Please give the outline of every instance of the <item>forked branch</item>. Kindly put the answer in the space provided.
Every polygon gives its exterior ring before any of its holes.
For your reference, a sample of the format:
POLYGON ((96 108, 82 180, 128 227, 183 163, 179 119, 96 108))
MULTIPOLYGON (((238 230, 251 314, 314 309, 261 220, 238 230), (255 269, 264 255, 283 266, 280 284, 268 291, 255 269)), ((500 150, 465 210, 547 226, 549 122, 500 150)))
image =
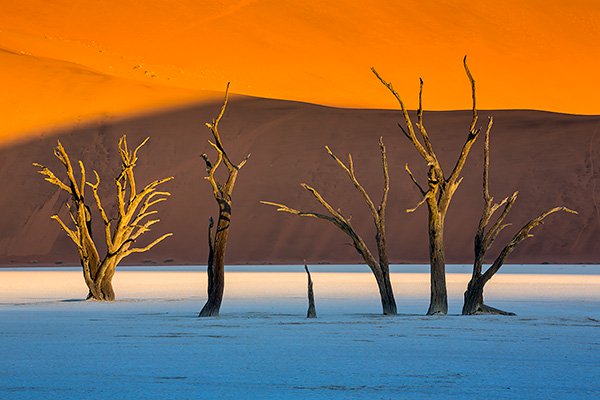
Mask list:
MULTIPOLYGON (((372 215, 377 230, 376 237, 378 255, 379 261, 377 261, 363 240, 350 224, 350 218, 344 217, 339 209, 335 209, 316 189, 304 183, 300 185, 306 190, 327 210, 328 214, 324 214, 310 211, 303 211, 292 208, 284 204, 266 201, 260 203, 276 207, 278 212, 284 212, 300 216, 322 219, 330 222, 335 225, 351 239, 354 247, 372 271, 376 278, 380 292, 384 315, 396 315, 396 306, 390 281, 388 259, 385 244, 385 210, 387 203, 389 188, 389 179, 385 145, 380 137, 380 146, 384 179, 384 189, 380 204, 376 207, 371 198, 356 177, 352 156, 348 155, 348 165, 341 160, 326 146, 327 152, 345 172, 366 203, 372 215)), ((311 287, 310 274, 309 276, 309 288, 311 287)))
POLYGON ((453 196, 462 181, 460 175, 472 146, 480 133, 480 129, 476 128, 477 120, 475 81, 468 67, 465 56, 463 62, 465 71, 471 86, 473 116, 468 133, 467 138, 462 147, 453 169, 449 175, 445 174, 436 154, 424 122, 423 95, 424 80, 419 78, 418 108, 416 114, 416 126, 419 132, 420 138, 418 138, 409 114, 400 96, 396 91, 391 83, 387 81, 372 67, 372 71, 377 78, 398 101, 407 130, 398 124, 404 134, 410 141, 427 165, 427 187, 421 186, 406 164, 405 168, 406 172, 419 191, 422 197, 415 207, 407 210, 407 212, 413 212, 423 204, 427 205, 429 216, 429 250, 431 273, 431 300, 428 315, 447 313, 447 292, 445 278, 445 253, 443 235, 446 214, 453 196))
MULTIPOLYGON (((471 85, 472 99, 472 119, 466 141, 465 142, 462 148, 456 163, 447 181, 449 184, 453 184, 457 181, 466 161, 468 155, 473 144, 479 135, 480 131, 476 126, 478 119, 478 115, 476 105, 476 90, 475 81, 467 65, 467 57, 465 56, 463 60, 463 65, 471 85)), ((488 124, 490 128, 492 127, 488 124)))
POLYGON ((482 214, 475 236, 474 249, 475 254, 472 277, 464 294, 463 315, 470 315, 483 313, 488 314, 514 315, 513 313, 502 311, 484 304, 483 294, 486 283, 497 273, 516 246, 529 237, 533 236, 529 231, 541 224, 546 217, 554 213, 561 211, 572 213, 577 213, 565 207, 556 207, 543 213, 526 224, 514 235, 512 239, 502 250, 494 262, 486 271, 482 272, 485 255, 503 229, 511 225, 504 222, 517 198, 518 192, 515 192, 510 196, 495 204, 489 192, 489 169, 490 159, 489 154, 490 132, 494 120, 490 117, 483 147, 484 151, 482 191, 484 203, 482 214), (502 212, 489 229, 487 228, 495 212, 503 207, 502 212))
POLYGON ((434 163, 435 161, 431 154, 425 149, 416 136, 412 121, 404 104, 400 96, 391 83, 384 80, 374 67, 370 68, 374 74, 378 79, 392 94, 396 99, 400 106, 405 123, 409 131, 404 130, 399 124, 405 134, 413 144, 419 153, 425 160, 428 164, 430 163, 434 163))
POLYGON ((232 194, 239 170, 245 165, 250 155, 245 156, 239 164, 234 164, 231 160, 224 147, 219 130, 219 124, 225 113, 228 104, 230 83, 227 83, 224 100, 217 117, 210 122, 205 124, 209 129, 212 135, 212 140, 207 141, 216 153, 216 159, 213 164, 206 153, 201 155, 204 161, 207 175, 205 179, 209 181, 220 212, 213 232, 213 221, 212 216, 209 221, 208 235, 209 253, 207 269, 208 279, 208 300, 198 315, 202 317, 218 316, 219 314, 224 291, 224 258, 231 218, 232 204, 232 194), (216 176, 217 169, 224 164, 227 169, 225 181, 220 183, 216 176))
POLYGON ((146 246, 133 248, 131 246, 143 233, 150 231, 150 226, 158 223, 158 219, 143 222, 144 218, 157 213, 152 207, 165 200, 171 193, 163 191, 156 191, 157 187, 172 179, 172 177, 157 180, 147 185, 139 192, 137 191, 134 170, 138 160, 138 152, 148 140, 148 137, 132 150, 128 147, 126 136, 122 136, 118 143, 119 154, 121 159, 121 170, 115 180, 118 214, 114 219, 109 217, 102 203, 99 192, 100 180, 99 174, 94 170, 95 182, 86 182, 86 172, 83 162, 79 160, 80 178, 77 180, 67 152, 59 141, 54 150, 54 154, 64 167, 68 183, 63 182, 49 169, 39 164, 34 164, 45 179, 70 195, 69 215, 75 229, 69 228, 57 214, 53 217, 77 247, 89 293, 88 298, 99 300, 114 300, 114 294, 110 281, 119 262, 129 254, 145 252, 173 234, 168 233, 156 239, 146 246), (106 252, 104 257, 100 257, 91 232, 92 216, 90 209, 84 198, 85 186, 91 187, 95 203, 104 225, 104 237, 106 244, 106 252))
POLYGON ((573 214, 579 214, 575 211, 563 206, 553 208, 541 214, 537 217, 531 220, 526 224, 514 235, 512 239, 503 249, 492 265, 484 273, 482 278, 484 283, 485 282, 489 281, 504 263, 505 259, 509 256, 516 246, 524 240, 534 236, 530 232, 532 229, 542 224, 545 218, 554 213, 561 211, 573 214))

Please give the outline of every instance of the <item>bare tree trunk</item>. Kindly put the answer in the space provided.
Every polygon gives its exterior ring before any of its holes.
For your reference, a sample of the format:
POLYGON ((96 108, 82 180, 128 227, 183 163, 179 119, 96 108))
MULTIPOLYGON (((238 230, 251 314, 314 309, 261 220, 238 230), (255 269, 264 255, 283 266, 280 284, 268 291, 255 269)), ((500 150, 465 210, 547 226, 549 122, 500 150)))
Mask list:
POLYGON ((471 279, 468 284, 468 287, 464 294, 464 302, 462 310, 462 315, 470 315, 477 314, 480 310, 483 305, 483 285, 476 279, 471 279))
POLYGON ((307 292, 308 299, 308 303, 307 318, 317 318, 316 311, 314 298, 313 285, 313 281, 312 281, 310 272, 307 265, 305 263, 305 270, 307 274, 308 278, 308 294, 307 292))
POLYGON ((463 315, 486 314, 516 315, 514 313, 503 311, 484 304, 483 293, 485 285, 500 269, 506 259, 518 244, 524 240, 533 236, 529 231, 541 224, 546 217, 558 211, 563 211, 576 214, 576 212, 565 207, 557 207, 549 210, 528 222, 516 233, 511 241, 505 246, 491 266, 483 273, 484 257, 501 231, 512 224, 503 223, 519 195, 515 192, 498 203, 494 203, 494 199, 489 192, 489 150, 490 134, 494 119, 490 117, 484 138, 483 189, 484 206, 474 240, 474 260, 472 277, 464 294, 463 315), (503 207, 503 209, 496 221, 488 228, 495 211, 503 207))
POLYGON ((424 80, 420 79, 420 85, 417 115, 417 120, 414 125, 400 96, 389 82, 385 81, 373 67, 372 71, 380 81, 394 96, 400 105, 406 129, 402 125, 398 124, 403 133, 410 141, 428 166, 427 187, 421 186, 410 170, 407 163, 405 170, 423 197, 417 206, 406 211, 411 213, 423 204, 427 203, 429 215, 429 243, 431 286, 431 299, 427 315, 442 314, 447 314, 448 307, 445 274, 445 263, 443 233, 445 217, 449 206, 455 192, 462 180, 460 176, 471 148, 478 136, 480 131, 476 126, 478 118, 476 105, 475 82, 468 68, 465 57, 463 61, 466 74, 471 84, 472 94, 472 119, 466 140, 454 167, 449 176, 445 176, 444 172, 433 147, 423 121, 422 93, 424 80))
POLYGON ((448 308, 446 283, 445 262, 445 252, 443 235, 444 229, 439 215, 430 213, 429 222, 430 264, 430 305, 426 315, 447 314, 448 308))
POLYGON ((210 281, 209 286, 208 298, 206 303, 198 315, 200 317, 205 317, 218 316, 224 292, 225 281, 224 274, 224 259, 229 230, 229 226, 231 217, 231 203, 222 202, 217 225, 217 232, 215 236, 213 250, 214 248, 213 260, 209 276, 210 281))
POLYGON ((117 258, 113 257, 109 257, 104 261, 105 265, 101 265, 90 269, 97 271, 95 275, 90 275, 90 279, 85 279, 89 290, 86 300, 105 301, 115 301, 115 293, 112 284, 112 280, 115 274, 117 258), (104 274, 99 273, 104 270, 104 274))
POLYGON ((211 123, 206 124, 213 136, 214 142, 209 140, 209 144, 217 151, 217 159, 213 165, 206 154, 201 154, 206 164, 207 179, 211 185, 214 197, 219 207, 219 215, 214 240, 212 235, 213 221, 211 217, 208 231, 209 257, 207 270, 208 276, 208 298, 198 316, 205 317, 218 316, 223 297, 225 280, 224 275, 225 253, 231 219, 232 201, 232 194, 239 170, 244 166, 250 156, 250 153, 237 165, 230 160, 223 146, 218 129, 218 125, 225 111, 228 101, 228 96, 229 82, 226 89, 224 102, 216 119, 211 123), (222 162, 227 167, 227 177, 225 183, 220 184, 214 174, 222 162))
POLYGON ((213 282, 211 286, 211 290, 209 292, 207 301, 198 315, 200 317, 210 317, 219 315, 221 305, 224 292, 224 270, 218 268, 214 271, 217 272, 213 276, 213 282))
POLYGON ((483 294, 485 283, 482 279, 476 279, 470 281, 467 289, 464 294, 464 302, 462 311, 462 315, 489 314, 496 314, 510 316, 514 316, 514 313, 497 309, 484 304, 483 294))
POLYGON ((115 293, 113 289, 112 281, 115 273, 116 266, 109 270, 102 280, 100 286, 100 292, 103 301, 111 301, 115 300, 115 293))
POLYGON ((376 276, 376 280, 378 287, 384 315, 397 315, 397 308, 390 278, 389 270, 382 274, 381 279, 376 276))
POLYGON ((112 284, 112 277, 106 277, 98 284, 94 284, 89 290, 86 300, 103 301, 115 301, 115 293, 112 284))

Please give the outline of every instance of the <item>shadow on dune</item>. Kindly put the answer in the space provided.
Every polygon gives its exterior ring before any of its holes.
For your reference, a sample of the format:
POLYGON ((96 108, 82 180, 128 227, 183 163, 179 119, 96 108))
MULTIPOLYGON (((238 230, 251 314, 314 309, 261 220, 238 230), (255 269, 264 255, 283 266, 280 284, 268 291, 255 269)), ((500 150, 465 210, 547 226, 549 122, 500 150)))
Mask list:
MULTIPOLYGON (((354 156, 358 177, 375 198, 381 193, 381 175, 377 139, 382 135, 388 148, 391 188, 387 219, 389 252, 393 262, 427 262, 426 209, 407 215, 404 210, 413 207, 421 198, 403 171, 407 161, 418 179, 424 181, 425 167, 396 125, 400 118, 398 111, 380 110, 337 109, 296 102, 240 97, 233 99, 219 128, 232 158, 237 160, 249 152, 253 155, 240 174, 234 195, 232 227, 226 262, 244 264, 300 263, 305 259, 310 263, 336 263, 361 262, 344 236, 327 223, 276 213, 272 208, 259 204, 260 199, 282 202, 300 209, 319 211, 319 206, 298 186, 301 181, 315 186, 330 202, 352 218, 353 225, 366 239, 375 235, 370 216, 359 194, 322 148, 327 143, 340 157, 349 152, 354 156)), ((72 244, 49 217, 54 213, 65 215, 65 196, 39 177, 31 163, 38 162, 60 171, 51 149, 59 138, 73 160, 82 159, 88 170, 96 169, 103 180, 101 189, 108 212, 114 212, 114 179, 117 169, 117 138, 125 132, 131 145, 150 135, 151 140, 141 152, 136 175, 141 184, 172 174, 176 179, 167 185, 173 196, 159 208, 161 221, 145 238, 146 242, 169 230, 175 234, 148 253, 131 256, 125 263, 138 265, 173 264, 205 264, 207 256, 206 235, 208 217, 217 213, 209 184, 203 180, 205 170, 199 154, 212 152, 207 142, 210 134, 204 124, 215 116, 221 104, 214 101, 118 121, 99 122, 49 133, 30 141, 0 149, 0 181, 4 187, 0 195, 0 265, 30 265, 79 264, 72 244)), ((579 211, 579 216, 553 216, 509 258, 511 263, 600 263, 597 239, 600 235, 600 117, 567 115, 534 111, 481 111, 480 116, 494 115, 495 123, 491 143, 491 192, 497 199, 519 190, 520 196, 509 222, 519 226, 549 207, 564 205, 579 211)), ((481 210, 481 143, 477 142, 465 167, 465 178, 450 207, 446 225, 447 261, 453 263, 471 262, 473 236, 481 210)), ((425 112, 425 121, 442 163, 450 168, 466 136, 470 111, 425 112)), ((513 232, 509 229, 496 243, 503 244, 513 232)))

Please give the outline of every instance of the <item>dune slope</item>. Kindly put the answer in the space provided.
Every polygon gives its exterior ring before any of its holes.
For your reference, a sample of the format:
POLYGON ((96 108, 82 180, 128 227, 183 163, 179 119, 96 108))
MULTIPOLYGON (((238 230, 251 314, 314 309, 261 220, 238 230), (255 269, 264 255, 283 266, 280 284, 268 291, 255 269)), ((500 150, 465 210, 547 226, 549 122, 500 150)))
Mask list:
MULTIPOLYGON (((353 152, 358 176, 375 198, 379 197, 382 183, 377 138, 383 136, 388 147, 392 188, 388 214, 388 242, 393 262, 425 262, 427 258, 426 209, 407 215, 404 210, 413 207, 421 198, 403 170, 407 161, 418 178, 424 181, 425 167, 396 126, 400 116, 398 111, 339 109, 294 102, 235 96, 221 124, 223 139, 234 161, 251 151, 252 157, 241 172, 234 194, 232 231, 227 255, 227 263, 298 263, 302 261, 339 263, 360 261, 344 235, 324 222, 277 213, 273 208, 259 204, 260 199, 281 202, 303 209, 319 210, 319 206, 298 184, 304 182, 314 185, 331 203, 352 217, 353 226, 371 242, 374 232, 372 221, 359 194, 322 147, 327 144, 340 156, 353 152)), ((145 240, 168 230, 176 234, 148 253, 126 259, 128 264, 204 264, 207 256, 206 235, 208 217, 217 211, 208 183, 202 179, 205 171, 199 154, 212 152, 207 143, 209 132, 202 124, 215 116, 221 103, 214 102, 126 119, 102 121, 62 131, 0 150, 1 214, 0 259, 1 265, 36 264, 78 264, 72 244, 49 217, 53 213, 65 214, 65 197, 35 174, 34 161, 43 163, 60 172, 58 163, 52 156, 52 147, 60 138, 74 160, 81 158, 89 169, 97 169, 103 180, 101 188, 109 210, 114 211, 112 176, 117 172, 116 141, 124 131, 132 144, 149 135, 152 139, 140 154, 138 173, 141 184, 162 176, 176 176, 169 188, 174 196, 160 209, 161 222, 145 240)), ((597 239, 600 235, 599 191, 600 116, 576 116, 530 111, 482 111, 480 116, 493 115, 496 120, 492 137, 491 193, 499 198, 519 189, 520 195, 509 221, 515 224, 497 241, 502 244, 517 227, 547 208, 562 204, 579 211, 579 215, 555 215, 534 232, 536 237, 525 242, 508 261, 513 263, 542 262, 567 263, 600 262, 597 239)), ((481 146, 478 142, 465 168, 465 178, 449 210, 446 235, 448 262, 469 262, 472 258, 472 238, 481 211, 481 146)), ((465 111, 448 112, 426 112, 425 117, 431 137, 445 167, 450 169, 466 135, 471 113, 465 111)))
MULTIPOLYGON (((600 4, 586 0, 560 1, 536 0, 507 0, 496 2, 448 1, 426 2, 415 0, 370 2, 368 7, 354 0, 324 1, 206 1, 180 0, 176 2, 153 0, 92 1, 88 0, 64 1, 27 0, 3 2, 0 17, 0 83, 3 88, 0 98, 0 141, 38 129, 54 129, 58 124, 89 120, 106 114, 120 116, 204 97, 202 91, 222 91, 226 81, 234 81, 234 92, 258 97, 294 100, 341 107, 390 108, 396 106, 368 70, 373 65, 403 93, 416 93, 419 75, 425 79, 425 105, 432 110, 463 109, 470 99, 461 60, 467 53, 480 88, 480 107, 494 109, 533 109, 582 114, 600 114, 597 94, 600 89, 597 43, 600 39, 600 4)), ((408 106, 416 108, 416 95, 405 96, 408 106)))

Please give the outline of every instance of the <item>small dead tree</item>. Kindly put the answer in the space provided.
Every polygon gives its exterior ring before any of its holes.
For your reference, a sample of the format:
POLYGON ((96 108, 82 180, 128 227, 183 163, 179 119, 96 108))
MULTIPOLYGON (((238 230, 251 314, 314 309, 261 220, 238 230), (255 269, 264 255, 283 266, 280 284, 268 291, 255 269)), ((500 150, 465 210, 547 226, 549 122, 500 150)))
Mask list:
POLYGON ((396 315, 397 309, 390 279, 389 262, 386 248, 385 229, 385 211, 388 199, 389 185, 389 177, 385 146, 382 137, 379 141, 381 153, 384 181, 383 195, 380 204, 376 206, 364 188, 359 182, 356 176, 352 156, 348 154, 348 165, 335 156, 329 147, 325 147, 328 153, 346 173, 356 188, 361 194, 371 212, 376 228, 376 237, 378 260, 372 253, 365 242, 355 231, 350 222, 350 218, 345 217, 325 200, 317 190, 304 183, 300 185, 313 195, 318 202, 328 211, 329 215, 312 212, 300 211, 278 203, 264 201, 260 203, 277 207, 277 211, 285 212, 303 217, 309 217, 321 219, 328 221, 336 226, 352 240, 353 245, 374 274, 379 290, 384 315, 396 315))
POLYGON ((316 312, 316 310, 314 298, 313 283, 310 272, 307 265, 305 263, 305 270, 307 274, 308 280, 308 290, 307 294, 308 298, 308 303, 307 318, 315 318, 317 317, 316 312))
POLYGON ((209 221, 208 235, 209 253, 207 270, 208 280, 208 299, 198 316, 202 317, 219 316, 224 290, 224 260, 231 218, 232 194, 239 170, 245 165, 250 155, 249 153, 239 164, 234 164, 228 156, 223 146, 218 129, 218 125, 224 114, 228 101, 229 82, 226 89, 224 102, 216 119, 206 125, 213 135, 214 141, 209 140, 209 144, 216 150, 217 154, 216 160, 213 165, 206 154, 202 154, 206 167, 207 174, 205 178, 211 185, 214 197, 218 205, 219 211, 216 230, 213 234, 213 223, 212 216, 209 221), (224 183, 220 183, 215 176, 216 171, 222 163, 227 169, 227 177, 224 183))
POLYGON ((446 214, 453 196, 462 180, 460 176, 468 155, 473 144, 479 135, 480 129, 476 127, 478 116, 476 105, 475 82, 469 70, 465 56, 463 63, 468 78, 471 84, 472 98, 472 118, 466 139, 454 167, 449 176, 445 175, 431 142, 423 121, 422 94, 424 81, 420 78, 420 85, 416 127, 422 139, 423 144, 418 137, 408 112, 400 96, 389 82, 385 81, 373 67, 372 71, 384 86, 393 94, 400 106, 406 126, 406 130, 401 124, 397 124, 426 163, 428 168, 427 179, 428 183, 426 188, 420 185, 406 163, 405 169, 410 178, 422 195, 422 200, 413 208, 406 211, 413 212, 422 204, 426 204, 428 209, 428 223, 431 284, 431 294, 428 315, 440 314, 445 315, 448 309, 445 269, 444 227, 446 214))
POLYGON ((112 279, 121 260, 131 254, 146 252, 172 234, 165 234, 144 247, 132 247, 139 237, 150 230, 151 226, 159 222, 159 219, 148 220, 147 218, 158 213, 151 207, 166 200, 171 193, 157 190, 158 186, 174 178, 170 177, 154 181, 138 191, 134 174, 134 169, 138 160, 137 152, 145 145, 149 138, 147 138, 132 151, 128 148, 126 136, 122 136, 118 143, 119 152, 121 160, 121 170, 115 181, 117 192, 117 217, 109 219, 98 193, 100 181, 98 173, 94 170, 96 183, 87 182, 85 168, 83 162, 79 161, 80 177, 78 180, 67 153, 59 141, 53 153, 66 170, 67 182, 63 182, 48 167, 35 163, 44 179, 70 195, 70 200, 67 204, 70 218, 74 225, 74 229, 69 228, 65 222, 57 215, 52 216, 75 244, 77 248, 83 270, 84 279, 89 291, 87 298, 100 301, 111 301, 116 298, 112 285, 112 279), (86 185, 90 187, 98 210, 104 224, 104 239, 106 243, 106 253, 101 257, 92 232, 92 215, 90 207, 84 198, 86 185))
POLYGON ((563 211, 576 214, 576 212, 565 207, 554 207, 531 220, 520 229, 503 249, 490 267, 483 273, 483 264, 486 253, 502 230, 512 224, 504 222, 518 195, 517 190, 509 197, 505 198, 498 203, 494 203, 494 198, 489 195, 489 138, 494 119, 490 117, 485 135, 484 148, 483 177, 483 191, 484 207, 474 240, 474 261, 472 277, 464 294, 463 315, 484 314, 492 314, 513 315, 515 314, 494 308, 484 304, 483 293, 486 283, 494 276, 517 245, 526 239, 533 236, 529 231, 541 224, 546 217, 556 212, 563 211), (495 212, 503 207, 502 212, 489 229, 488 226, 495 212))

